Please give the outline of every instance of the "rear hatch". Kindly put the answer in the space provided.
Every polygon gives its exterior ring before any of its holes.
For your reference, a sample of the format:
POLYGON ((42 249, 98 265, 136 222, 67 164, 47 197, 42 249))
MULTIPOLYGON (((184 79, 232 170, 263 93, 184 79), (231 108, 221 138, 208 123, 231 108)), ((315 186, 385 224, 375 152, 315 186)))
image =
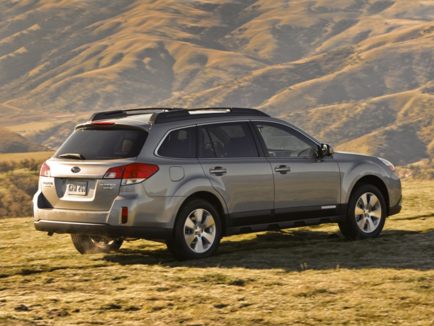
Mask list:
POLYGON ((148 131, 134 127, 110 124, 104 125, 86 125, 77 129, 73 133, 58 150, 52 159, 46 162, 49 170, 48 177, 41 176, 41 191, 53 208, 96 211, 108 211, 120 190, 121 182, 120 178, 112 178, 106 173, 111 168, 134 162, 146 141, 148 131))

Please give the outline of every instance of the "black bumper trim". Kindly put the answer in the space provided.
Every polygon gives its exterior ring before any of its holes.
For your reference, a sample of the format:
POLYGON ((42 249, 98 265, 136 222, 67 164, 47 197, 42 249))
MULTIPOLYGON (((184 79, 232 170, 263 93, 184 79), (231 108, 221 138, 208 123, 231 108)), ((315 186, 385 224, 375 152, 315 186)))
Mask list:
POLYGON ((346 217, 343 215, 338 215, 334 216, 331 216, 314 218, 293 220, 287 221, 277 222, 273 222, 262 224, 257 224, 237 226, 232 226, 227 229, 226 235, 227 235, 256 232, 271 230, 276 230, 288 228, 309 226, 322 224, 329 223, 334 223, 342 221, 346 217))
POLYGON ((389 214, 388 215, 390 216, 398 214, 401 211, 402 207, 400 202, 399 204, 398 204, 394 206, 389 208, 389 212, 388 212, 389 214))
POLYGON ((173 230, 164 228, 135 227, 129 226, 115 226, 107 224, 84 223, 70 222, 56 221, 40 220, 34 222, 35 229, 39 231, 44 231, 50 233, 75 233, 95 235, 105 235, 114 238, 118 238, 122 237, 127 238, 140 238, 154 240, 164 240, 170 238, 173 230))

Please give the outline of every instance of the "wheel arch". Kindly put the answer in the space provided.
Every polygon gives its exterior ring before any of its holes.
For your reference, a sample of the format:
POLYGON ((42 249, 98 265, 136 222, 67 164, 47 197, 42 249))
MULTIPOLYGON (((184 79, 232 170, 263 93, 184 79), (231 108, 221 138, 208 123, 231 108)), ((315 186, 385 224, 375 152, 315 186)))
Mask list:
POLYGON ((390 202, 389 195, 386 184, 385 183, 380 177, 373 175, 365 175, 356 181, 354 185, 352 186, 348 200, 349 201, 353 194, 356 189, 362 185, 367 184, 373 185, 375 186, 379 189, 383 196, 386 202, 386 209, 387 215, 389 214, 389 210, 390 202))
POLYGON ((186 197, 180 206, 178 210, 178 212, 180 211, 185 204, 194 199, 201 199, 207 201, 213 205, 215 207, 219 214, 221 219, 222 227, 222 233, 224 236, 226 232, 227 220, 227 216, 224 204, 222 202, 216 195, 208 191, 198 191, 193 193, 186 197))

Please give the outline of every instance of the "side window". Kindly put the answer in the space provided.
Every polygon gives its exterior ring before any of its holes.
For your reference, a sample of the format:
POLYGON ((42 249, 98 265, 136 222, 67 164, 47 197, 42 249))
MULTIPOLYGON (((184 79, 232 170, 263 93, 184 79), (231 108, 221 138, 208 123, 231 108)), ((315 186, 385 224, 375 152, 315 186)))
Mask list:
POLYGON ((196 129, 194 126, 189 128, 178 129, 169 133, 160 147, 158 151, 158 154, 165 157, 182 158, 192 158, 196 157, 196 138, 195 133, 196 129))
POLYGON ((202 128, 208 132, 208 136, 201 137, 203 141, 200 147, 202 155, 209 155, 204 157, 230 158, 245 157, 259 157, 258 152, 249 125, 246 123, 243 122, 239 123, 230 123, 211 125, 202 128))
POLYGON ((279 125, 256 123, 256 126, 265 144, 268 156, 273 157, 307 158, 313 157, 314 151, 312 145, 299 137, 290 129, 279 125))

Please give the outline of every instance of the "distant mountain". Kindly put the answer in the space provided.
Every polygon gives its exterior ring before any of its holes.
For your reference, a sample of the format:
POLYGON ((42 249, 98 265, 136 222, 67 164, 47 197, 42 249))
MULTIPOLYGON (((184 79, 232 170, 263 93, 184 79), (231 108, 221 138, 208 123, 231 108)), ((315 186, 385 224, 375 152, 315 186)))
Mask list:
MULTIPOLYGON (((120 107, 164 105, 177 106, 241 106, 256 107, 301 126, 318 138, 336 145, 338 149, 364 152, 385 157, 401 165, 423 161, 430 167, 434 164, 434 1, 418 0, 346 0, 289 1, 245 0, 197 1, 106 1, 100 0, 76 2, 47 0, 43 1, 11 1, 0 3, 0 126, 28 121, 57 120, 61 116, 72 113, 79 116, 85 112, 120 107)), ((51 145, 61 140, 53 130, 48 130, 51 145)))
POLYGON ((40 151, 47 150, 46 147, 40 145, 36 143, 31 141, 20 135, 3 128, 0 128, 0 153, 28 152, 40 151))
POLYGON ((33 136, 34 139, 45 146, 50 149, 55 149, 70 135, 74 128, 77 122, 70 121, 68 122, 59 124, 41 131, 35 133, 33 136))

